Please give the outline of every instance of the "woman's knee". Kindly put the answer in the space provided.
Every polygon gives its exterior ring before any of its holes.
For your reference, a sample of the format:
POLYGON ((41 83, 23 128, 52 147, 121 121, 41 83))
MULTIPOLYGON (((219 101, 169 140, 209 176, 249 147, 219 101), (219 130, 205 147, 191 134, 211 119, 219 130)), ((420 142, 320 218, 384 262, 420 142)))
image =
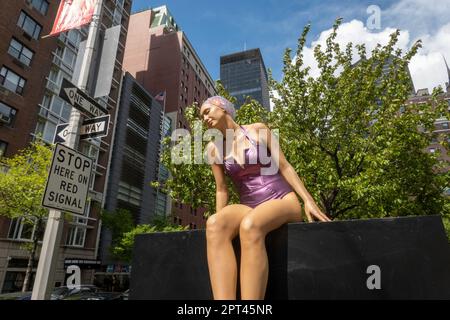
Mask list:
POLYGON ((224 237, 228 237, 231 233, 231 231, 229 227, 225 217, 220 215, 216 214, 211 215, 207 220, 206 225, 206 236, 208 241, 216 239, 223 239, 224 237))
POLYGON ((241 244, 250 244, 265 240, 265 233, 261 225, 259 225, 256 219, 252 215, 248 215, 242 219, 240 226, 239 232, 241 244))

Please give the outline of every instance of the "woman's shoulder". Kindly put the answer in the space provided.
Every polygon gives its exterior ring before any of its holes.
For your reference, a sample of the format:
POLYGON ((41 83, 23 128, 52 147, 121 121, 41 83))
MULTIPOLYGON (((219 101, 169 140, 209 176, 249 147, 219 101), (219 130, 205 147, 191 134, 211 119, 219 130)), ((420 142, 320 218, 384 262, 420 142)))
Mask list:
POLYGON ((265 123, 259 122, 258 123, 254 123, 245 125, 242 125, 243 128, 247 130, 254 130, 265 129, 269 129, 267 125, 265 123))
POLYGON ((265 136, 267 136, 267 135, 270 130, 266 124, 262 123, 253 123, 251 124, 241 126, 247 131, 247 132, 253 140, 258 142, 259 143, 263 143, 267 140, 265 136))

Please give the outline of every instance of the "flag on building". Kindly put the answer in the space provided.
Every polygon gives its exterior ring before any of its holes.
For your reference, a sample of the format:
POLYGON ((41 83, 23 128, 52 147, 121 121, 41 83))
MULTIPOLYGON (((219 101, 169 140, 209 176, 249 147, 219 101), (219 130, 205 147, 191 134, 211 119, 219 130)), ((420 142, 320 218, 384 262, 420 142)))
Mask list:
POLYGON ((165 99, 166 93, 164 90, 163 92, 161 92, 157 95, 155 96, 155 100, 160 101, 158 102, 164 103, 165 99))
POLYGON ((101 0, 62 0, 60 4, 56 18, 51 32, 49 36, 58 34, 62 32, 82 26, 91 22, 94 12, 96 2, 101 0))

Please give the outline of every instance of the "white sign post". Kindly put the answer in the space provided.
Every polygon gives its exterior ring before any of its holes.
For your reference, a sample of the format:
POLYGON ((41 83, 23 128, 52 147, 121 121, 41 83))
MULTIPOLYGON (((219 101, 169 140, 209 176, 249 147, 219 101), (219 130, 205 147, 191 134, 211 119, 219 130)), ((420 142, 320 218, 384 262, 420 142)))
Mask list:
POLYGON ((61 144, 57 144, 55 150, 45 191, 42 204, 45 207, 70 212, 81 215, 84 214, 89 188, 89 184, 93 165, 92 159, 87 157, 80 153, 68 147, 61 144))
MULTIPOLYGON (((64 217, 61 211, 52 209, 49 213, 43 240, 39 262, 36 273, 31 300, 40 300, 49 299, 54 286, 54 281, 56 268, 61 241, 64 217)), ((87 81, 95 46, 96 39, 100 29, 100 22, 103 0, 96 0, 93 17, 90 26, 83 60, 78 80, 77 86, 81 91, 86 90, 87 81)), ((82 120, 80 113, 75 106, 72 108, 69 125, 73 129, 67 135, 66 141, 64 143, 69 147, 77 149, 79 135, 79 131, 82 120)), ((94 103, 90 101, 88 105, 84 102, 84 97, 80 94, 78 98, 77 106, 88 112, 92 110, 94 114, 101 115, 102 110, 94 103), (78 104, 82 101, 81 105, 78 104)))

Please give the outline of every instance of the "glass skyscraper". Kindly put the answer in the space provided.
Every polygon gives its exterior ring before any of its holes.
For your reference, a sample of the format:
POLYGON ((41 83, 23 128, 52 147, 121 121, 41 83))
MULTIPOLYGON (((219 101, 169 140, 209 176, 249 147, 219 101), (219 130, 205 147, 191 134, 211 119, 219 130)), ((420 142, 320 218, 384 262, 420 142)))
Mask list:
POLYGON ((220 59, 220 75, 221 81, 227 91, 237 99, 235 106, 237 109, 245 103, 248 96, 258 101, 262 106, 268 110, 270 110, 270 104, 267 73, 261 53, 259 48, 222 56, 220 59))

